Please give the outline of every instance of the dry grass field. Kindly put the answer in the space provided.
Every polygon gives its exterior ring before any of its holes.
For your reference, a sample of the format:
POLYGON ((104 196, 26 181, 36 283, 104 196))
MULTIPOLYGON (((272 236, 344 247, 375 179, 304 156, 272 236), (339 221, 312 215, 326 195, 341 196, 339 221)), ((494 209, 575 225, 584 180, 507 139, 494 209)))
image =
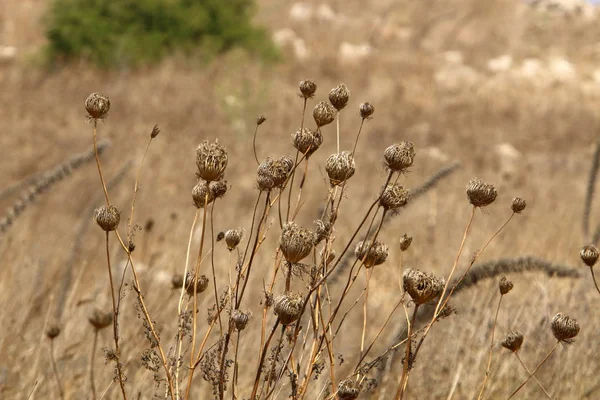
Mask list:
MULTIPOLYGON (((554 314, 563 312, 578 320, 581 329, 573 345, 560 345, 534 376, 553 399, 600 399, 598 343, 600 339, 599 294, 578 252, 590 241, 582 231, 585 196, 600 123, 600 13, 535 9, 518 0, 314 1, 299 3, 259 0, 256 20, 269 28, 282 46, 283 63, 267 66, 238 50, 202 66, 176 57, 136 70, 101 71, 81 61, 50 72, 39 67, 34 54, 45 43, 40 19, 47 4, 42 0, 5 0, 0 3, 0 46, 15 46, 16 57, 0 60, 0 208, 8 213, 35 180, 77 155, 91 151, 94 123, 87 121, 84 101, 92 91, 107 95, 112 103, 108 117, 98 123, 98 138, 107 144, 100 157, 112 203, 122 211, 119 232, 125 237, 136 175, 154 124, 162 131, 151 143, 140 174, 135 210, 135 249, 132 253, 144 300, 167 352, 175 345, 180 289, 173 289, 172 276, 184 272, 190 231, 196 210, 190 194, 197 181, 196 148, 203 140, 217 141, 228 150, 227 194, 208 208, 205 226, 200 215, 191 244, 191 265, 195 265, 204 229, 202 272, 210 278, 209 288, 198 297, 198 336, 208 331, 207 310, 215 303, 212 268, 221 293, 238 257, 221 242, 212 242, 219 232, 240 227, 246 229, 240 252, 257 231, 250 228, 258 191, 252 141, 258 115, 268 118, 259 128, 256 143, 257 160, 296 155, 291 136, 301 125, 303 103, 297 83, 310 77, 318 86, 315 97, 307 101, 306 127, 315 128, 311 109, 342 81, 352 90, 348 104, 340 113, 340 149, 352 150, 361 121, 359 105, 367 101, 376 108, 372 119, 365 120, 356 150, 356 171, 344 187, 331 245, 340 255, 385 182, 384 149, 403 140, 415 143, 415 162, 397 182, 413 190, 442 168, 459 161, 461 166, 420 196, 416 196, 381 229, 378 238, 390 247, 386 262, 371 269, 367 310, 366 343, 373 341, 402 295, 402 272, 408 267, 448 278, 472 210, 464 188, 475 176, 495 185, 499 196, 490 206, 477 208, 457 266, 458 276, 511 214, 511 202, 516 195, 527 200, 527 209, 514 217, 479 257, 475 265, 530 256, 561 267, 569 276, 550 276, 543 271, 511 272, 480 281, 450 298, 458 312, 433 325, 411 369, 404 399, 477 399, 483 381, 502 275, 514 283, 514 290, 503 296, 495 331, 492 363, 484 398, 505 399, 529 376, 512 353, 500 345, 507 332, 517 329, 525 335, 519 357, 532 370, 556 343, 550 327, 554 314), (414 240, 404 253, 398 243, 405 232, 414 240)), ((91 399, 90 368, 95 330, 87 320, 95 308, 112 311, 104 232, 92 221, 93 210, 106 202, 94 160, 90 158, 26 205, 0 235, 0 399, 60 399, 50 355, 51 347, 66 399, 91 399), (46 334, 50 326, 59 325, 61 334, 51 341, 46 334)), ((254 260, 242 308, 254 315, 239 338, 237 399, 249 399, 254 385, 263 318, 265 292, 280 261, 278 206, 276 202, 262 225, 261 247, 254 260)), ((165 398, 169 389, 142 365, 142 352, 149 347, 131 270, 127 268, 119 318, 121 354, 129 399, 165 398)), ((337 153, 335 122, 322 127, 323 143, 310 159, 295 222, 313 230, 331 191, 325 167, 328 155, 337 153)), ((363 267, 341 307, 341 314, 357 302, 334 339, 334 374, 337 385, 352 374, 360 356, 366 274, 363 267)), ((403 372, 404 343, 366 376, 380 383, 369 391, 365 383, 359 398, 393 399, 403 372)), ((122 399, 119 383, 113 381, 114 363, 105 359, 102 349, 114 347, 112 328, 99 330, 94 365, 96 398, 122 399)), ((365 359, 372 360, 406 335, 406 314, 400 305, 365 359)), ((322 374, 310 377, 304 399, 332 399, 328 350, 320 354, 322 374)), ((326 318, 352 270, 342 263, 322 298, 326 318)), ((110 234, 111 265, 118 283, 128 256, 110 234)), ((189 398, 212 398, 213 389, 197 368, 189 398)), ((548 398, 532 379, 514 398, 529 399, 548 398)), ((288 374, 277 384, 271 398, 286 399, 291 393, 288 374)), ((292 278, 292 292, 307 294, 311 277, 292 278)), ((296 204, 305 163, 301 163, 292 187, 292 207, 296 204)), ((589 214, 592 232, 600 222, 600 200, 596 199, 589 214)), ((313 334, 307 310, 302 320, 301 339, 308 331, 308 354, 313 334)), ((280 272, 271 293, 276 297, 285 291, 286 279, 280 272)), ((267 336, 277 318, 269 308, 265 319, 267 336)), ((189 352, 183 351, 182 386, 186 384, 189 352)), ((217 344, 220 328, 216 322, 206 347, 217 344)), ((415 306, 405 294, 406 311, 411 314, 415 306)), ((231 371, 225 398, 232 398, 231 371)), ((284 218, 288 191, 282 197, 284 218)), ((302 382, 307 355, 298 378, 302 382)), ((157 376, 165 378, 159 361, 157 376)), ((290 351, 284 340, 283 357, 290 351)), ((224 310, 223 330, 229 316, 224 310)))

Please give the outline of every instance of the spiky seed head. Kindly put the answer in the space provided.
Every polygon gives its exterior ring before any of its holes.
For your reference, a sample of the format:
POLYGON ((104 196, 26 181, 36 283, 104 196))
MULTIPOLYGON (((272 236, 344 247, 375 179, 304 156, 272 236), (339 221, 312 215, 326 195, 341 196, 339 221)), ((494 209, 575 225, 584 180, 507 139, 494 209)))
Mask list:
POLYGON ((508 333, 505 338, 501 343, 503 347, 512 351, 515 352, 519 351, 522 345, 524 339, 523 335, 520 331, 516 330, 508 333))
POLYGON ((303 300, 301 295, 284 294, 279 296, 275 299, 274 308, 274 313, 278 316, 279 320, 282 325, 288 325, 296 321, 300 317, 300 313, 302 310, 303 304, 303 300))
POLYGON ((356 380, 351 378, 347 378, 341 382, 338 387, 338 391, 337 396, 339 400, 354 400, 359 396, 360 392, 360 388, 356 380))
POLYGON ((113 312, 105 312, 99 309, 95 309, 88 318, 88 320, 93 327, 98 330, 104 329, 109 326, 113 323, 113 312))
POLYGON ((332 186, 336 186, 341 184, 345 181, 353 176, 355 172, 355 163, 353 157, 349 151, 342 151, 341 153, 333 154, 329 156, 326 162, 325 168, 332 186))
POLYGON ((364 119, 370 118, 370 117, 374 112, 374 106, 367 102, 361 104, 359 109, 361 117, 364 119))
POLYGON ((347 105, 350 95, 350 91, 344 83, 340 83, 337 87, 333 88, 329 93, 329 99, 334 108, 339 111, 343 109, 347 105))
POLYGON ((526 200, 523 199, 518 197, 515 197, 511 205, 511 208, 514 213, 520 213, 526 208, 527 204, 526 200))
POLYGON ((595 245, 591 244, 583 247, 580 252, 580 256, 583 262, 590 267, 593 267, 596 263, 598 259, 600 254, 598 249, 595 245))
POLYGON ((120 220, 120 212, 115 206, 111 205, 109 206, 102 206, 96 209, 94 213, 94 220, 104 231, 108 232, 116 230, 119 224, 120 220))
POLYGON ((506 294, 512 290, 514 285, 513 284, 512 282, 506 279, 506 277, 502 277, 499 283, 499 288, 501 295, 505 295, 506 294))
POLYGON ((322 134, 318 130, 314 132, 307 128, 303 128, 302 130, 297 130, 293 135, 293 146, 300 152, 306 155, 306 158, 308 158, 319 148, 323 141, 322 134))
POLYGON ((331 225, 329 222, 325 222, 321 220, 317 220, 313 222, 317 225, 315 232, 314 244, 315 246, 328 237, 331 231, 331 225))
POLYGON ((173 289, 181 289, 181 288, 183 284, 183 275, 179 274, 174 274, 171 279, 171 284, 173 289))
POLYGON ((95 92, 88 96, 85 102, 85 107, 90 119, 97 120, 106 118, 108 112, 110 108, 110 101, 108 97, 95 92))
POLYGON ((413 238, 408 236, 406 233, 400 238, 400 248, 403 252, 407 250, 410 246, 412 242, 413 238))
POLYGON ((211 191, 207 182, 203 181, 199 181, 194 187, 192 191, 192 198, 195 205, 199 209, 205 207, 203 206, 210 204, 214 200, 212 191, 211 191))
POLYGON ((294 161, 290 158, 285 156, 275 160, 268 158, 260 164, 257 170, 257 180, 258 186, 261 191, 268 191, 276 187, 282 188, 285 183, 294 166, 294 161))
POLYGON ((330 104, 321 100, 314 108, 313 111, 313 117, 318 128, 326 125, 334 121, 336 113, 336 109, 330 104))
POLYGON ((299 83, 299 88, 302 95, 305 99, 312 98, 316 92, 317 86, 312 80, 306 79, 308 80, 304 80, 299 83))
POLYGON ((402 186, 396 183, 388 184, 388 185, 383 192, 380 199, 379 203, 386 211, 389 210, 395 211, 406 205, 410 198, 410 191, 402 186))
POLYGON ((213 199, 217 199, 223 197, 227 191, 228 190, 227 181, 217 181, 215 182, 211 182, 210 185, 210 189, 211 195, 213 199))
POLYGON ((156 137, 157 137, 160 132, 160 129, 158 125, 155 125, 152 130, 151 133, 151 137, 152 139, 156 137))
POLYGON ((225 232, 225 241, 227 245, 229 251, 231 251, 235 249, 241 241, 243 239, 244 233, 244 229, 240 227, 241 228, 233 229, 229 230, 225 232))
POLYGON ((60 335, 61 331, 60 326, 57 324, 53 323, 48 326, 48 327, 45 332, 46 336, 50 339, 52 340, 55 338, 60 335))
POLYGON ((415 152, 413 143, 408 141, 402 141, 402 142, 394 144, 388 147, 384 152, 385 166, 392 171, 403 172, 413 164, 415 155, 415 152))
POLYGON ((404 271, 403 278, 403 288, 411 297, 416 304, 423 304, 439 296, 443 290, 445 282, 443 278, 442 279, 438 278, 433 275, 409 268, 404 271))
POLYGON ((279 242, 279 246, 285 258, 289 263, 294 264, 299 262, 310 254, 313 247, 314 235, 310 230, 303 228, 292 222, 288 222, 283 227, 279 242))
POLYGON ((580 330, 579 324, 576 320, 565 314, 561 313, 557 313, 553 318, 551 324, 551 328, 554 335, 557 340, 568 344, 572 343, 574 339, 578 334, 580 330))
POLYGON ((213 144, 207 141, 203 141, 197 148, 196 153, 197 174, 199 178, 201 178, 209 182, 214 181, 222 180, 228 161, 227 150, 216 141, 213 144))
POLYGON ((264 123, 267 119, 266 116, 262 115, 261 114, 258 118, 257 116, 256 124, 259 126, 264 123))
POLYGON ((366 268, 370 268, 374 266, 379 265, 386 261, 388 256, 389 252, 388 246, 383 243, 376 241, 373 243, 369 240, 361 241, 356 245, 355 250, 355 255, 359 260, 363 261, 366 268))
MULTIPOLYGON (((208 288, 209 282, 208 278, 204 275, 201 275, 197 282, 196 293, 198 294, 204 292, 208 288)), ((194 276, 189 272, 186 277, 186 291, 189 296, 194 296, 194 276)))
POLYGON ((494 186, 486 183, 482 180, 478 178, 474 178, 469 181, 466 189, 467 195, 471 204, 476 207, 484 207, 489 205, 495 200, 497 196, 497 192, 494 186))
POLYGON ((248 310, 244 312, 238 309, 235 309, 231 314, 231 319, 236 330, 240 331, 244 330, 252 316, 252 311, 248 310))

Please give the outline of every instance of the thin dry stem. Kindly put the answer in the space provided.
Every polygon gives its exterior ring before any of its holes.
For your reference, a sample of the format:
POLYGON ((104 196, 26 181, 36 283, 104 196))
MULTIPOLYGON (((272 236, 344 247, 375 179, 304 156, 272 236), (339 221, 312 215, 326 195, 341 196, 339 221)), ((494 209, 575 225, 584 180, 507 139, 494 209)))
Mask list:
MULTIPOLYGON (((534 376, 532 374, 532 377, 537 384, 542 390, 548 398, 548 399, 552 400, 551 396, 541 384, 538 379, 534 376)), ((531 375, 531 372, 526 366, 522 360, 518 352, 514 352, 515 355, 524 369, 525 369, 528 374, 531 375)))
POLYGON ((54 341, 52 338, 50 341, 50 356, 52 367, 56 381, 60 399, 63 400, 65 399, 65 396, 63 386, 60 377, 58 369, 56 363, 54 353, 54 341))
POLYGON ((496 310, 493 324, 490 342, 488 357, 487 365, 483 382, 478 396, 478 400, 482 400, 485 388, 491 369, 492 356, 493 352, 494 340, 496 326, 499 312, 501 304, 503 297, 503 295, 501 294, 496 310))
POLYGON ((525 386, 525 385, 535 374, 539 369, 549 358, 553 353, 557 347, 560 342, 561 341, 557 341, 554 345, 551 350, 547 355, 538 365, 532 373, 530 373, 527 379, 510 395, 508 399, 510 399, 515 396, 520 389, 525 386))

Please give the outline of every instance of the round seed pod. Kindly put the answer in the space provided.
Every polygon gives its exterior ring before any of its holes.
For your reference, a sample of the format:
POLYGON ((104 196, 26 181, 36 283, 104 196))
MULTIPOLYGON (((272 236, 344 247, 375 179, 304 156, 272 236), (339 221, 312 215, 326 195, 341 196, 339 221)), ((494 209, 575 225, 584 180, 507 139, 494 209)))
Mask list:
POLYGON ((511 208, 514 213, 519 213, 525 209, 527 205, 527 201, 523 199, 518 197, 515 197, 511 205, 511 208))
POLYGON ((359 396, 360 392, 360 388, 357 383, 355 379, 348 378, 339 383, 337 396, 339 400, 354 400, 359 396))
POLYGON ((300 313, 302 310, 303 304, 302 295, 297 295, 285 294, 278 296, 275 300, 274 307, 274 311, 282 325, 288 325, 296 321, 300 317, 300 313))
POLYGON ((513 352, 517 352, 521 348, 523 341, 523 334, 519 331, 515 330, 508 333, 504 340, 501 343, 503 347, 512 351, 513 352))
POLYGON ((95 329, 100 330, 105 328, 109 326, 113 323, 113 317, 114 317, 112 312, 105 312, 98 309, 95 309, 88 318, 88 320, 95 329))
POLYGON ((312 98, 316 92, 317 86, 312 80, 306 79, 308 80, 304 80, 299 83, 299 88, 302 95, 305 99, 312 98))
POLYGON ((340 153, 330 155, 326 162, 325 168, 330 180, 330 184, 333 186, 339 185, 354 175, 355 171, 355 164, 354 159, 349 151, 343 151, 340 153))
POLYGON ((329 93, 329 99, 334 108, 339 111, 344 108, 347 104, 350 96, 350 91, 344 83, 340 83, 337 87, 333 88, 329 93))
POLYGON ((423 304, 439 296, 443 290, 445 282, 444 279, 437 278, 433 274, 429 274, 409 268, 404 271, 403 278, 403 288, 411 297, 416 304, 423 304))
POLYGON ((257 118, 256 123, 259 126, 267 120, 267 118, 263 115, 261 115, 257 118))
MULTIPOLYGON (((197 282, 196 293, 198 294, 204 292, 208 288, 209 282, 208 278, 204 275, 201 275, 197 282)), ((186 277, 186 291, 190 297, 194 295, 194 278, 190 272, 186 277)))
POLYGON ((501 295, 504 295, 511 291, 513 288, 513 283, 505 278, 506 277, 502 277, 499 283, 499 288, 501 295))
POLYGON ((89 115, 89 118, 96 120, 105 118, 110 108, 110 102, 109 98, 105 96, 95 92, 90 94, 85 101, 85 108, 89 115))
POLYGON ((478 178, 474 178, 469 181, 467 188, 467 195, 471 204, 476 207, 484 207, 490 204, 495 200, 497 196, 497 192, 494 186, 486 183, 482 180, 478 178))
POLYGON ((415 153, 413 142, 403 141, 402 142, 391 145, 384 152, 385 166, 392 171, 403 172, 413 164, 415 153))
POLYGON ((249 309, 245 312, 244 312, 238 309, 237 309, 233 311, 231 315, 231 319, 236 330, 240 331, 244 330, 247 324, 251 318, 252 317, 252 313, 249 309))
POLYGON ((395 211, 404 206, 405 206, 410 198, 410 192, 408 189, 404 189, 401 185, 394 183, 395 184, 390 184, 386 187, 381 196, 379 203, 386 211, 389 210, 395 211))
POLYGON ((336 112, 336 110, 331 104, 321 101, 314 107, 313 112, 313 117, 318 128, 326 125, 334 121, 336 112))
POLYGON ((244 233, 244 229, 240 227, 241 228, 233 229, 229 230, 225 232, 225 241, 227 245, 229 251, 231 251, 235 249, 241 241, 243 239, 244 233))
POLYGON ((285 157, 275 160, 268 158, 259 165, 257 172, 257 181, 260 191, 268 191, 276 187, 283 187, 295 163, 289 157, 285 157))
POLYGON ((46 330, 45 333, 48 338, 52 340, 60 335, 61 331, 60 327, 56 324, 50 324, 46 330))
POLYGON ((216 182, 212 182, 210 183, 210 187, 211 195, 213 199, 217 199, 223 197, 227 191, 228 190, 227 181, 218 181, 216 182))
POLYGON ((94 220, 104 231, 108 232, 116 230, 119 224, 120 220, 120 212, 115 206, 111 205, 109 206, 102 206, 96 209, 94 213, 94 220))
POLYGON ((599 251, 598 249, 595 245, 592 244, 584 246, 580 252, 580 256, 583 262, 590 267, 593 267, 596 263, 599 257, 599 251))
POLYGON ((293 146, 300 152, 306 155, 307 159, 319 148, 323 141, 323 138, 321 134, 318 130, 314 132, 307 128, 303 128, 301 131, 300 129, 293 134, 293 146))
POLYGON ((376 241, 372 244, 370 240, 360 241, 355 248, 355 255, 359 260, 363 261, 365 266, 367 269, 377 265, 379 265, 386 261, 389 252, 388 250, 388 246, 380 242, 376 241))
POLYGON ((199 181, 194 187, 192 191, 192 198, 195 205, 198 209, 202 208, 206 205, 210 204, 214 200, 213 193, 210 189, 208 183, 203 181, 199 181))
POLYGON ((228 157, 226 149, 217 142, 211 143, 204 141, 197 147, 196 154, 196 162, 198 170, 197 173, 198 177, 203 179, 209 182, 221 180, 228 163, 228 157))
POLYGON ((412 237, 407 236, 407 234, 404 234, 400 239, 400 247, 401 251, 405 251, 408 249, 412 242, 412 237))
POLYGON ((576 320, 565 314, 561 313, 557 313, 553 318, 551 324, 551 328, 554 335, 557 340, 563 342, 568 343, 572 343, 574 339, 578 334, 580 330, 579 324, 576 320))
POLYGON ((367 102, 360 104, 360 106, 359 111, 362 118, 365 119, 370 118, 370 117, 374 112, 374 106, 367 102))
POLYGON ((313 247, 314 235, 310 230, 303 228, 292 222, 288 222, 283 227, 279 243, 281 251, 287 261, 292 264, 297 263, 309 255, 313 247))

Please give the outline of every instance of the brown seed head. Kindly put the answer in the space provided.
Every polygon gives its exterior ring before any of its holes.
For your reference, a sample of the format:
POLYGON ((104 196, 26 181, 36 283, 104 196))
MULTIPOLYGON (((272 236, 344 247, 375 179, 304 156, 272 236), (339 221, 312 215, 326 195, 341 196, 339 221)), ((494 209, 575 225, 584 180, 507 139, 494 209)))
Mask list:
POLYGON ((361 117, 364 119, 370 118, 370 117, 374 112, 374 106, 367 102, 361 104, 359 109, 361 117))
POLYGON ((241 228, 233 229, 229 230, 225 232, 225 241, 227 245, 229 251, 231 251, 235 249, 241 241, 243 239, 244 233, 244 229, 240 227, 241 228))
POLYGON ((341 382, 338 387, 338 391, 337 396, 339 400, 353 400, 357 398, 360 394, 360 388, 356 380, 351 378, 347 378, 341 382))
POLYGON ((318 130, 314 132, 307 128, 303 128, 302 131, 300 129, 293 134, 293 144, 296 149, 301 153, 306 154, 307 159, 319 148, 323 141, 322 134, 318 130))
POLYGON ((504 340, 501 343, 503 347, 512 351, 513 352, 518 352, 521 347, 524 339, 523 334, 519 331, 515 330, 508 333, 504 340))
POLYGON ((312 98, 316 92, 317 86, 312 80, 306 80, 300 81, 299 88, 302 95, 305 99, 312 98))
POLYGON ((330 184, 333 186, 339 185, 354 175, 355 171, 355 164, 354 159, 349 151, 342 151, 341 153, 333 154, 329 156, 326 162, 325 168, 330 180, 330 184))
POLYGON ((48 338, 52 340, 58 336, 61 332, 61 331, 60 327, 56 324, 50 324, 46 330, 45 333, 48 338))
POLYGON ((204 181, 199 181, 194 187, 192 191, 192 198, 194 203, 197 208, 202 208, 206 205, 210 204, 214 199, 213 194, 209 187, 208 183, 204 181))
POLYGON ((259 165, 257 172, 257 180, 258 186, 261 191, 268 191, 276 187, 282 188, 295 164, 289 157, 285 157, 275 160, 268 158, 259 165))
POLYGON ((262 115, 261 115, 257 118, 256 123, 258 126, 265 122, 267 120, 266 116, 262 115))
POLYGON ((583 262, 590 267, 593 267, 596 263, 599 257, 599 251, 598 249, 595 245, 591 244, 583 247, 580 252, 580 256, 583 262))
POLYGON ((313 247, 314 235, 310 230, 303 228, 292 222, 288 222, 283 227, 279 243, 280 248, 285 258, 288 262, 293 264, 297 263, 309 255, 313 247))
POLYGON ((99 330, 103 329, 107 327, 113 323, 113 312, 105 312, 99 309, 95 309, 88 318, 88 320, 92 325, 95 329, 99 330))
POLYGON ((227 181, 217 181, 215 182, 211 182, 210 185, 211 198, 216 199, 223 197, 227 191, 228 190, 227 181))
POLYGON ((423 304, 439 296, 443 290, 445 282, 444 279, 437 278, 433 274, 429 274, 409 268, 404 271, 403 278, 403 288, 411 297, 416 304, 423 304))
POLYGON ((499 288, 501 295, 504 295, 511 291, 513 288, 513 283, 505 278, 506 277, 502 277, 499 283, 499 288))
POLYGON ((173 290, 174 289, 181 289, 181 288, 183 284, 183 275, 179 274, 174 274, 172 277, 171 282, 173 290))
POLYGON ((384 151, 385 164, 388 169, 392 171, 403 172, 413 164, 415 153, 413 142, 403 141, 402 142, 391 145, 384 151))
POLYGON ((328 237, 331 231, 331 225, 329 222, 325 222, 321 220, 317 220, 315 221, 314 221, 317 226, 315 233, 314 243, 313 243, 315 246, 328 237))
POLYGON ((313 117, 318 128, 326 125, 334 121, 336 112, 336 109, 330 104, 321 100, 314 108, 313 111, 313 117))
MULTIPOLYGON (((208 288, 209 282, 208 278, 204 275, 201 275, 197 282, 196 293, 198 294, 204 292, 208 288)), ((190 297, 194 295, 194 278, 192 274, 188 273, 186 277, 186 291, 190 297)))
POLYGON ((519 213, 525 209, 527 205, 527 201, 523 199, 518 197, 514 197, 511 207, 511 208, 514 213, 519 213))
POLYGON ((333 88, 329 93, 329 99, 334 108, 339 111, 343 109, 347 105, 350 95, 350 91, 344 83, 340 83, 337 87, 333 88))
POLYGON ((222 180, 228 161, 227 150, 216 141, 212 143, 204 141, 197 147, 196 162, 198 170, 197 173, 198 177, 203 179, 209 182, 214 181, 222 180))
POLYGON ((90 119, 94 119, 94 120, 106 118, 108 112, 110 108, 110 102, 109 98, 98 93, 94 92, 88 96, 85 102, 85 107, 90 119))
POLYGON ((404 234, 400 239, 400 247, 401 251, 405 251, 408 249, 412 242, 412 237, 407 236, 407 234, 404 234))
POLYGON ((557 340, 569 344, 573 342, 575 337, 577 336, 580 330, 579 324, 576 320, 565 314, 561 313, 557 313, 553 318, 551 324, 551 328, 554 335, 557 340))
POLYGON ((365 268, 370 268, 374 266, 379 265, 386 261, 389 252, 388 250, 388 246, 383 243, 376 241, 372 244, 370 240, 361 241, 356 245, 355 250, 355 255, 359 260, 364 261, 365 268))
POLYGON ((282 325, 288 325, 296 321, 300 317, 300 313, 302 310, 303 304, 303 300, 301 295, 284 294, 279 296, 275 299, 274 311, 282 325))
POLYGON ((104 231, 108 232, 116 230, 119 224, 120 220, 120 212, 115 206, 111 205, 109 206, 102 206, 96 209, 94 213, 94 220, 104 231))
POLYGON ((156 137, 157 137, 160 132, 160 127, 159 129, 158 125, 155 125, 152 130, 151 133, 151 137, 152 139, 156 137))
POLYGON ((497 192, 494 186, 485 182, 478 178, 474 178, 469 181, 467 188, 467 195, 471 204, 476 207, 484 207, 490 204, 495 200, 497 196, 497 192))
POLYGON ((390 184, 386 187, 381 196, 379 203, 385 210, 390 210, 395 211, 406 205, 410 197, 410 192, 408 189, 404 189, 401 185, 394 183, 395 184, 390 184))
POLYGON ((244 312, 238 309, 237 309, 233 311, 231 315, 231 319, 236 330, 240 331, 244 330, 247 324, 251 318, 252 317, 252 313, 249 309, 245 312, 244 312))

